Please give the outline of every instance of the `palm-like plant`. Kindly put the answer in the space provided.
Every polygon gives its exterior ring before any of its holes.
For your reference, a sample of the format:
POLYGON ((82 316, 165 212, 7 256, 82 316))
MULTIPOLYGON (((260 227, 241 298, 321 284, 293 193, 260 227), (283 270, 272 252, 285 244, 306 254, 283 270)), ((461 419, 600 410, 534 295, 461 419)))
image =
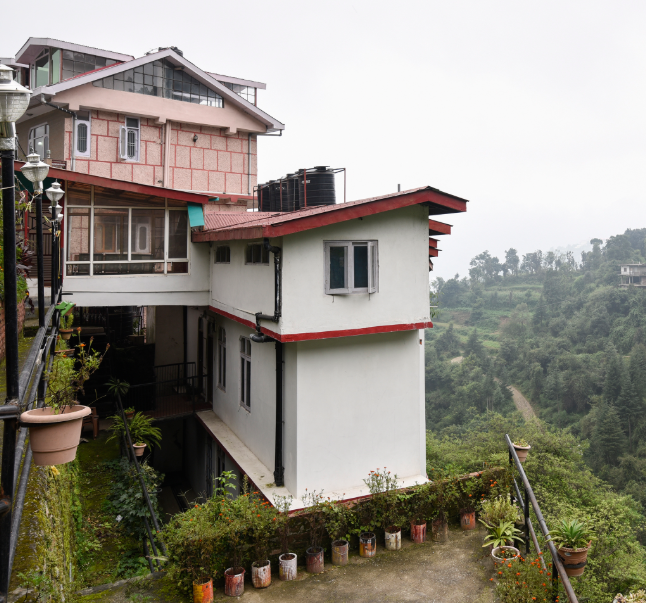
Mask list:
POLYGON ((129 383, 113 377, 107 383, 108 389, 108 393, 115 397, 118 395, 123 397, 128 392, 130 385, 129 383))
POLYGON ((559 548, 564 547, 574 549, 578 549, 587 548, 592 540, 594 540, 593 529, 589 527, 587 521, 580 521, 575 518, 570 520, 560 520, 556 528, 552 530, 548 539, 555 543, 559 548))
MULTIPOLYGON (((133 444, 146 444, 151 450, 155 445, 160 446, 162 437, 161 430, 152 425, 152 419, 138 411, 128 422, 128 426, 133 444)), ((115 415, 110 417, 113 421, 111 428, 112 433, 108 439, 108 441, 119 438, 126 433, 123 421, 120 415, 115 415)))
POLYGON ((485 537, 483 547, 486 547, 491 545, 495 548, 502 546, 506 546, 511 540, 525 541, 518 535, 522 533, 519 529, 515 528, 513 522, 506 522, 502 521, 496 526, 489 528, 490 533, 485 537))

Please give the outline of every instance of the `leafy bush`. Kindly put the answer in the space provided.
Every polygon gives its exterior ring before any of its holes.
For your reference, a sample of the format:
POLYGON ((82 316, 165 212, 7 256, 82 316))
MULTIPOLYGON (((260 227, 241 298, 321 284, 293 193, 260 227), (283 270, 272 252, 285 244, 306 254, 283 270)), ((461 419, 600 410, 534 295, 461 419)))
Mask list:
POLYGON ((543 570, 539 556, 525 558, 521 557, 515 561, 496 564, 495 568, 497 584, 496 591, 501 603, 525 603, 548 602, 552 600, 551 572, 549 568, 543 570))
MULTIPOLYGON (((143 443, 147 445, 149 449, 161 445, 162 434, 161 430, 153 425, 153 419, 140 412, 136 412, 132 418, 128 420, 128 427, 133 445, 143 443)), ((109 418, 113 421, 110 429, 112 432, 107 441, 116 439, 120 441, 122 437, 125 437, 125 427, 121 415, 117 414, 109 418)))

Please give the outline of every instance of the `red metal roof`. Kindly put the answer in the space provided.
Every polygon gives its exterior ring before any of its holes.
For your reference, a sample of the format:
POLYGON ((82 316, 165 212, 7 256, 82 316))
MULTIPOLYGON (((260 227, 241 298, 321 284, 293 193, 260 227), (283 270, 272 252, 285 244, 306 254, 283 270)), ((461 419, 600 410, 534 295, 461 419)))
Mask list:
MULTIPOLYGON (((245 240, 286 235, 417 204, 427 204, 432 215, 461 212, 466 211, 466 200, 427 186, 377 197, 339 204, 302 209, 294 212, 258 212, 242 214, 206 213, 204 230, 193 232, 193 242, 241 239, 245 240)), ((450 225, 444 225, 443 230, 450 232, 450 225)))

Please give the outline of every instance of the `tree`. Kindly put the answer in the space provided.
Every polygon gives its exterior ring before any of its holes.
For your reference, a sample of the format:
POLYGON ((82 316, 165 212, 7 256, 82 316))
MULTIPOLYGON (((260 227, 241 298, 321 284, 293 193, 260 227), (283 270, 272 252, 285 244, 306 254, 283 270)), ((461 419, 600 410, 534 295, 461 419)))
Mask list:
POLYGON ((615 465, 624 448, 625 437, 620 425, 620 419, 617 411, 615 407, 602 399, 598 404, 595 409, 596 420, 592 435, 592 448, 597 454, 593 461, 598 467, 603 464, 615 465))
POLYGON ((590 268, 595 270, 600 267, 602 258, 601 253, 601 246, 603 242, 602 239, 594 238, 589 241, 593 246, 590 257, 588 255, 588 261, 590 265, 590 268))
POLYGON ((646 397, 646 347, 642 344, 638 344, 634 348, 631 355, 629 370, 630 378, 635 389, 637 395, 642 398, 646 397))
POLYGON ((446 330, 440 334, 435 345, 436 349, 441 352, 445 352, 451 355, 459 355, 459 341, 455 333, 453 323, 451 322, 446 330))
POLYGON ((482 343, 477 334, 477 329, 474 329, 469 336, 465 348, 465 356, 468 356, 472 354, 478 358, 482 358, 484 352, 484 348, 482 343))
POLYGON ((507 268, 513 275, 517 275, 520 261, 518 254, 516 249, 510 247, 505 253, 505 264, 507 268))
POLYGON ((617 354, 611 351, 607 365, 606 374, 603 390, 603 396, 605 401, 609 403, 613 403, 617 401, 621 392, 622 372, 622 364, 621 360, 617 354))
POLYGON ((618 412, 623 424, 627 427, 628 439, 631 446, 633 429, 636 423, 644 412, 644 402, 636 393, 630 378, 629 372, 625 371, 622 381, 621 391, 616 404, 618 412))

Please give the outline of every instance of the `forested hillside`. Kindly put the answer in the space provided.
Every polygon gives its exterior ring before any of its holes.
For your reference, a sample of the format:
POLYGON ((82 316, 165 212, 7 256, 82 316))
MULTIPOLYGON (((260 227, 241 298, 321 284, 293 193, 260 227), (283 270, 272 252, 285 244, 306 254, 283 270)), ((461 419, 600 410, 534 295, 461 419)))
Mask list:
MULTIPOLYGON (((515 408, 508 385, 514 386, 528 399, 539 420, 534 435, 549 432, 555 450, 562 441, 564 454, 577 454, 587 466, 584 472, 576 463, 561 467, 565 481, 557 489, 566 502, 568 482, 581 489, 585 471, 592 471, 601 481, 593 488, 600 493, 607 483, 619 496, 603 495, 625 515, 634 513, 629 523, 636 539, 646 544, 643 530, 646 499, 646 289, 619 286, 621 263, 646 263, 646 229, 630 230, 606 240, 592 239, 592 250, 576 258, 573 254, 536 251, 521 255, 515 248, 506 250, 504 262, 485 251, 471 260, 468 276, 432 282, 431 304, 437 306, 433 329, 427 330, 426 361, 426 405, 430 460, 433 449, 447 451, 455 448, 455 443, 474 441, 483 428, 482 420, 492 420, 500 414, 519 426, 523 422, 515 408), (439 443, 453 441, 453 446, 439 443)), ((564 509, 579 515, 594 515, 599 503, 592 503, 591 492, 588 505, 575 511, 564 502, 564 509)), ((594 601, 620 584, 607 577, 600 582, 594 601)), ((630 572, 619 559, 615 568, 630 572)), ((639 558, 644 559, 644 548, 639 545, 639 558)), ((490 434, 494 442, 504 434, 490 434)), ((646 578, 642 574, 633 584, 639 584, 646 578)))

